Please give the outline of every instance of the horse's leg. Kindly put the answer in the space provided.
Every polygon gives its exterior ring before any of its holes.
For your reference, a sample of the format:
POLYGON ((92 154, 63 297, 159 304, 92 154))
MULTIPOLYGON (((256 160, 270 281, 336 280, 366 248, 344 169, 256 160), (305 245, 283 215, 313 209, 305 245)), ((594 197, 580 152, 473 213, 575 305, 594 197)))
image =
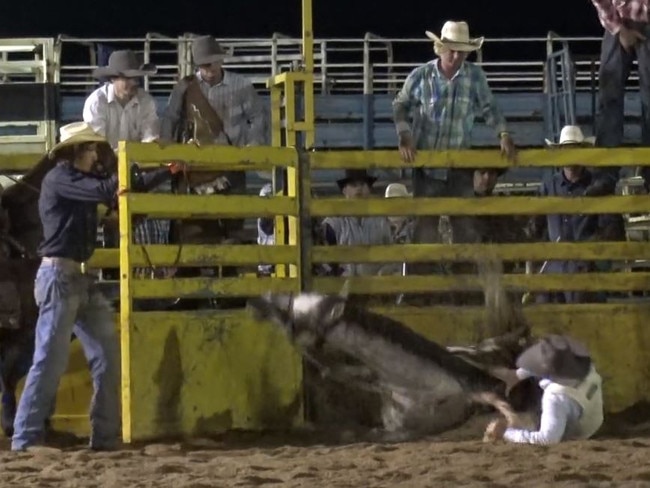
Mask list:
POLYGON ((11 437, 13 433, 13 426, 17 404, 16 391, 18 383, 27 375, 31 366, 34 352, 34 337, 30 334, 25 334, 25 329, 7 331, 3 334, 2 341, 0 369, 0 380, 2 388, 2 414, 0 418, 1 427, 6 436, 11 437))

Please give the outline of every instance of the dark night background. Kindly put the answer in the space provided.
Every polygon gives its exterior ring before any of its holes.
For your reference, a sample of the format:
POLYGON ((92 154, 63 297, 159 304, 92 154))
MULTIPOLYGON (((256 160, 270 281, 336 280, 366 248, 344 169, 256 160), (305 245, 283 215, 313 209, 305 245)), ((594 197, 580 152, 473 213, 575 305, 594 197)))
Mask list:
MULTIPOLYGON (((300 0, 245 0, 169 1, 133 0, 93 1, 65 0, 58 2, 47 0, 1 0, 0 5, 0 37, 31 36, 52 36, 62 33, 73 36, 91 37, 143 36, 147 32, 157 32, 167 35, 178 35, 184 32, 209 33, 219 37, 266 37, 275 32, 291 35, 300 35, 300 0)), ((365 0, 314 0, 314 33, 316 37, 361 37, 368 31, 387 37, 421 37, 425 28, 438 32, 445 19, 464 19, 469 22, 472 35, 483 35, 487 37, 542 36, 550 29, 562 35, 601 35, 602 31, 590 0, 549 0, 542 2, 519 0, 454 0, 447 2, 432 0, 369 1, 365 0)))

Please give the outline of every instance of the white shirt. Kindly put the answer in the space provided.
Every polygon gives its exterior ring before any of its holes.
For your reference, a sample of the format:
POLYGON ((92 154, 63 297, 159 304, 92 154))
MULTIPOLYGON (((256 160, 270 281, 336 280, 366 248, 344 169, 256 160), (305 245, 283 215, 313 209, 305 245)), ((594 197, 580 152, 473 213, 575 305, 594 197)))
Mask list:
POLYGON ((543 445, 555 444, 567 439, 584 439, 589 438, 601 427, 603 419, 602 379, 593 366, 586 378, 576 385, 572 386, 555 383, 547 379, 543 379, 538 383, 544 391, 542 399, 542 410, 539 431, 532 431, 509 428, 504 433, 504 440, 516 443, 525 443, 543 445))
POLYGON ((106 137, 111 147, 116 148, 119 140, 146 142, 151 142, 159 138, 159 119, 157 114, 155 102, 152 96, 140 87, 133 98, 124 107, 116 100, 112 83, 108 82, 96 90, 85 100, 83 111, 83 120, 90 125, 97 133, 106 137))

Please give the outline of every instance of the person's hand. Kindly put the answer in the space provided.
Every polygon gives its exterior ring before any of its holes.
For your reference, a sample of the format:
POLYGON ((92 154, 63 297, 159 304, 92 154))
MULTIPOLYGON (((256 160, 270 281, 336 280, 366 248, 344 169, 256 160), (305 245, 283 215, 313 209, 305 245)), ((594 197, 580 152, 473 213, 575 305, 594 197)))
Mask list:
POLYGON ((629 52, 638 42, 648 40, 645 36, 636 30, 632 29, 622 26, 619 31, 618 36, 619 41, 624 50, 629 52))
POLYGON ((492 421, 488 424, 484 433, 483 442, 495 442, 503 439, 503 437, 507 428, 507 422, 504 418, 500 418, 492 421))
POLYGON ((411 134, 408 132, 404 132, 399 135, 399 142, 398 146, 400 155, 402 160, 407 163, 412 163, 415 159, 416 155, 416 151, 414 143, 411 134))
POLYGON ((172 175, 176 175, 177 174, 185 171, 186 167, 185 163, 178 161, 174 161, 167 164, 167 167, 172 175))
POLYGON ((584 196, 598 196, 613 195, 615 191, 615 185, 608 181, 604 179, 595 179, 585 190, 584 196))
POLYGON ((500 138, 500 142, 501 154, 507 158, 511 162, 516 162, 517 157, 516 150, 514 142, 508 133, 503 133, 500 138))

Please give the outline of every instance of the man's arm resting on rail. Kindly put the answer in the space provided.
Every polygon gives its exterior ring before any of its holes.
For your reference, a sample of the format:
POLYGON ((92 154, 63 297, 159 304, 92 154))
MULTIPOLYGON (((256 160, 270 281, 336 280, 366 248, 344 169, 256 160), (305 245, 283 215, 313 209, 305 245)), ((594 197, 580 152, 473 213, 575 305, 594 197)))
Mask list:
POLYGON ((249 122, 251 127, 249 144, 254 146, 259 145, 264 145, 266 138, 266 114, 260 97, 250 81, 242 91, 242 98, 241 103, 246 117, 249 122))
POLYGON ((157 114, 156 106, 153 97, 145 97, 141 111, 141 132, 142 136, 141 141, 147 143, 157 141, 160 137, 160 120, 157 114))
POLYGON ((83 120, 90 125, 95 132, 100 135, 106 137, 108 125, 108 117, 107 119, 108 106, 106 102, 99 97, 99 91, 97 90, 90 94, 85 101, 83 109, 83 120))
POLYGON ((396 129, 398 135, 406 134, 411 135, 411 125, 409 121, 412 109, 417 103, 417 93, 420 89, 423 78, 423 69, 421 67, 413 70, 408 76, 402 88, 392 102, 393 116, 396 129))
POLYGON ((475 102, 478 113, 484 117, 486 125, 496 130, 498 137, 507 132, 506 120, 498 106, 495 98, 490 88, 484 72, 480 67, 475 66, 476 70, 475 73, 474 82, 476 85, 476 97, 475 102))

